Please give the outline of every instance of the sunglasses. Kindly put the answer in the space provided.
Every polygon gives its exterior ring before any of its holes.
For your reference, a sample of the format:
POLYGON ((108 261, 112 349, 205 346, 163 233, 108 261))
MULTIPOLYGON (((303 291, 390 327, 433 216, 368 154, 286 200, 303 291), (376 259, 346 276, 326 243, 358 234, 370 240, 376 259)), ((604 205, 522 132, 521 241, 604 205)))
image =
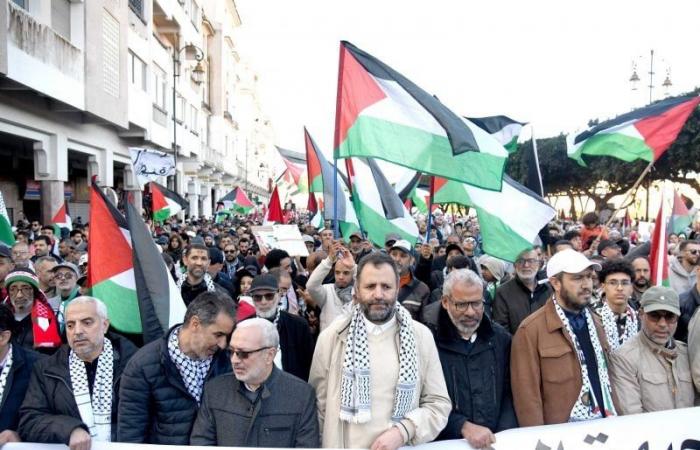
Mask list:
POLYGON ((276 293, 268 293, 263 295, 258 294, 254 294, 253 293, 252 298, 254 302, 259 302, 263 300, 263 298, 268 301, 273 301, 276 295, 276 293))
POLYGON ((700 254, 700 250, 692 249, 687 251, 689 252, 689 253, 695 256, 699 255, 700 254))
POLYGON ((257 349, 248 351, 241 350, 237 350, 232 348, 230 349, 231 353, 241 360, 245 360, 249 358, 252 354, 259 352, 263 350, 272 348, 268 346, 257 349))
POLYGON ((660 311, 654 311, 646 313, 646 314, 651 321, 657 323, 663 318, 664 318, 667 323, 672 324, 678 322, 678 316, 670 312, 660 311))
POLYGON ((236 253, 236 250, 226 250, 223 252, 227 254, 232 253, 236 253))
POLYGON ((66 272, 64 273, 56 273, 54 274, 54 278, 59 280, 62 279, 68 280, 72 279, 76 276, 74 273, 70 272, 66 272))

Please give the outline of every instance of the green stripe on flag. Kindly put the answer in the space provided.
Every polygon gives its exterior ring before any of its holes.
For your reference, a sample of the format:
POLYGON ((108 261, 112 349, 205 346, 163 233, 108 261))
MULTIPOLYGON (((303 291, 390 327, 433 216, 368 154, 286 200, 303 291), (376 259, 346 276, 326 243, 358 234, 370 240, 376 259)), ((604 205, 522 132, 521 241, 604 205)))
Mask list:
POLYGON ((416 243, 416 236, 407 233, 400 227, 395 225, 385 217, 379 214, 369 206, 355 199, 355 209, 358 217, 363 228, 367 234, 367 238, 376 245, 383 247, 386 234, 391 233, 397 233, 404 239, 408 240, 412 245, 416 243))
POLYGON ((485 253, 513 263, 521 251, 532 248, 533 244, 522 237, 505 222, 499 218, 489 213, 482 208, 476 207, 477 215, 482 232, 483 240, 482 245, 485 253))
POLYGON ((14 234, 13 234, 11 225, 7 217, 0 214, 0 243, 8 246, 12 246, 15 242, 14 234))
POLYGON ((571 157, 584 164, 580 155, 606 156, 610 156, 627 162, 631 162, 640 159, 651 162, 654 156, 653 150, 642 139, 624 134, 620 133, 598 133, 585 140, 582 144, 571 157))
POLYGON ((91 295, 103 301, 107 306, 110 323, 114 328, 122 332, 129 333, 142 333, 141 319, 136 290, 124 287, 108 279, 92 287, 92 293, 91 295))
POLYGON ((161 209, 157 211, 154 211, 153 216, 154 221, 162 222, 168 219, 171 215, 170 213, 170 209, 166 207, 161 209))

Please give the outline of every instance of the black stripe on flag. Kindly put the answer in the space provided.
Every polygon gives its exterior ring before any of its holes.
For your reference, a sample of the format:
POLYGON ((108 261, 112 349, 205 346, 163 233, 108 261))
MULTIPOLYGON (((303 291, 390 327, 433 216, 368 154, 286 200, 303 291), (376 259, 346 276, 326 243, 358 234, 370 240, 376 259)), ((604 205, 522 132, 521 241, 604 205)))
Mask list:
POLYGON ((401 200, 391 185, 385 177, 376 162, 372 159, 364 159, 371 171, 377 190, 378 190, 385 216, 387 220, 391 220, 404 217, 404 206, 401 200))
POLYGON ((519 122, 509 118, 509 117, 502 115, 496 115, 498 116, 493 116, 476 118, 464 117, 468 120, 480 128, 491 134, 495 133, 503 129, 507 126, 513 124, 525 125, 525 123, 519 122))

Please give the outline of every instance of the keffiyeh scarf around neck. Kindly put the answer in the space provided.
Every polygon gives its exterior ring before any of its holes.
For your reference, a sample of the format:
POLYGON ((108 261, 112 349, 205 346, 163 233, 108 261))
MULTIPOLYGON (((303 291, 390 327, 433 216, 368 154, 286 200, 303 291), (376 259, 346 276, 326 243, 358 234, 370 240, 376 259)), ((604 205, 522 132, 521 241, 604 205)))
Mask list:
POLYGON ((601 318, 604 331, 606 335, 611 351, 616 350, 626 342, 637 334, 639 329, 639 324, 637 315, 633 309, 628 305, 624 315, 625 321, 623 334, 619 332, 616 315, 610 308, 606 301, 596 310, 601 318))
POLYGON ((113 348, 109 339, 104 338, 103 350, 98 359, 97 368, 91 396, 85 363, 71 350, 69 357, 69 369, 73 393, 82 421, 88 426, 90 435, 95 440, 106 442, 111 441, 111 422, 113 378, 113 348))
MULTIPOLYGON (((371 373, 368 343, 368 333, 362 310, 359 305, 354 305, 347 337, 342 371, 340 419, 351 423, 365 423, 371 421, 371 373)), ((417 391, 418 366, 416 342, 410 313, 397 302, 395 309, 395 316, 398 322, 399 330, 399 375, 396 385, 392 421, 399 422, 412 407, 417 391)))
POLYGON ((582 383, 579 395, 570 414, 569 422, 576 422, 604 417, 603 410, 605 413, 605 417, 617 415, 612 399, 611 384, 609 378, 606 358, 599 340, 593 319, 587 308, 583 312, 586 319, 587 328, 595 354, 596 364, 600 367, 598 371, 604 404, 599 406, 592 388, 584 355, 581 345, 568 320, 563 310, 553 297, 555 309, 569 337, 574 344, 581 371, 582 383))
MULTIPOLYGON (((206 285, 208 292, 215 292, 215 286, 212 277, 207 273, 205 273, 203 279, 206 285)), ((179 273, 178 279, 176 284, 178 290, 181 290, 183 285, 187 279, 187 272, 179 273)))
POLYGON ((6 385, 13 362, 12 345, 9 344, 8 353, 5 359, 5 363, 2 368, 0 372, 0 405, 2 405, 6 385))
POLYGON ((170 358, 176 366, 188 391, 196 401, 199 406, 203 387, 207 377, 213 357, 202 360, 195 360, 187 356, 180 350, 178 337, 181 327, 177 327, 171 334, 168 340, 168 349, 170 358))

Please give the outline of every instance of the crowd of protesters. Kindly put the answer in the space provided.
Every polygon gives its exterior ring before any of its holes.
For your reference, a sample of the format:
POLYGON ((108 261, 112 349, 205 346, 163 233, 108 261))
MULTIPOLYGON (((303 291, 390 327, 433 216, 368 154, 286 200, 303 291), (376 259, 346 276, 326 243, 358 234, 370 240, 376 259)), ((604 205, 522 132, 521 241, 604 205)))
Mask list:
POLYGON ((494 445, 497 432, 511 428, 562 423, 694 406, 700 395, 700 241, 695 230, 669 237, 669 286, 651 286, 650 244, 641 240, 637 231, 603 226, 595 213, 586 214, 580 222, 557 220, 541 233, 543 243, 522 250, 512 264, 486 254, 478 220, 473 217, 448 217, 437 210, 430 223, 418 219, 421 236, 415 243, 389 233, 379 249, 358 233, 336 240, 330 223, 319 229, 305 222, 298 224, 308 256, 291 255, 282 249, 262 247, 253 232, 254 221, 239 215, 218 223, 205 219, 150 224, 155 242, 187 308, 181 323, 147 345, 110 327, 109 311, 100 299, 91 297, 87 281, 89 223, 60 231, 36 221, 17 223, 13 247, 0 246, 0 442, 66 443, 72 449, 89 449, 92 441, 187 445, 390 449, 445 439, 465 439, 476 449, 494 445))

